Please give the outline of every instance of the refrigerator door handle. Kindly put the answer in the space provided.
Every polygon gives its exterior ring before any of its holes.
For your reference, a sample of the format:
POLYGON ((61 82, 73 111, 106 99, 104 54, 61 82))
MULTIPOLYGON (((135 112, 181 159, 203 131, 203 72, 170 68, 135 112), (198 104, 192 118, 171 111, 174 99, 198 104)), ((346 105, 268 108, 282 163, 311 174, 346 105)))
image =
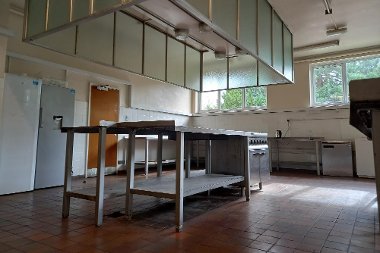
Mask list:
POLYGON ((61 130, 63 121, 63 116, 58 115, 54 115, 53 118, 53 122, 54 120, 55 128, 53 129, 57 130, 61 130))
POLYGON ((42 119, 43 108, 41 107, 40 106, 39 115, 39 128, 43 128, 42 119))

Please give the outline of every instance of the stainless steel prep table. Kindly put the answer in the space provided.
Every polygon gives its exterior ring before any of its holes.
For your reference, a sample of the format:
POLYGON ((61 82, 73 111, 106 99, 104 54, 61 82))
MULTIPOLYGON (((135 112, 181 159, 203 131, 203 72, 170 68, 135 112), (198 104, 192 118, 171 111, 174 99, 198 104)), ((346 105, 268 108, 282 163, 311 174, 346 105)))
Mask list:
MULTIPOLYGON (((254 134, 240 131, 222 130, 218 130, 199 128, 176 127, 173 121, 150 121, 145 122, 134 122, 118 123, 109 127, 88 127, 66 128, 62 129, 63 132, 67 132, 67 145, 63 213, 63 217, 69 217, 70 196, 96 201, 96 225, 102 225, 103 207, 104 196, 108 196, 126 194, 126 213, 130 218, 132 214, 133 194, 146 195, 158 197, 174 199, 176 204, 176 230, 181 231, 183 227, 183 198, 197 193, 224 186, 236 183, 242 183, 245 188, 245 194, 247 202, 250 198, 248 138, 254 134), (99 132, 99 144, 98 167, 96 194, 92 195, 71 191, 71 174, 72 148, 74 133, 96 133, 99 132), (113 189, 109 194, 104 192, 104 182, 105 138, 106 134, 114 134, 117 133, 129 134, 128 148, 127 177, 126 188, 124 192, 113 189), (136 134, 153 135, 158 135, 158 167, 157 178, 151 179, 144 181, 134 181, 134 166, 135 140, 136 134), (212 174, 211 166, 211 140, 225 140, 226 146, 232 140, 235 146, 237 140, 240 144, 240 149, 236 151, 240 156, 244 168, 236 168, 237 173, 232 175, 212 174), (210 143, 207 147, 206 158, 206 174, 198 177, 190 177, 190 163, 186 168, 186 178, 185 180, 184 157, 185 139, 189 143, 193 140, 205 140, 210 143), (162 135, 167 135, 172 139, 176 141, 176 173, 175 178, 171 178, 160 177, 162 160, 159 153, 162 153, 162 135)), ((186 156, 190 156, 188 151, 186 156)))
POLYGON ((318 177, 320 174, 320 170, 321 148, 321 142, 325 139, 322 137, 283 137, 279 138, 271 137, 273 138, 268 138, 268 140, 270 156, 269 160, 270 164, 270 169, 272 169, 272 161, 273 151, 276 150, 277 152, 277 160, 276 158, 277 166, 277 172, 279 169, 279 158, 280 152, 279 145, 280 143, 293 142, 308 142, 315 143, 315 150, 314 148, 316 158, 315 160, 317 173, 318 177))
POLYGON ((63 218, 67 218, 69 215, 71 197, 89 200, 95 202, 95 222, 97 226, 102 225, 103 217, 103 206, 104 198, 114 197, 124 195, 126 194, 126 189, 116 188, 105 189, 104 184, 105 158, 105 150, 106 134, 136 134, 137 130, 142 131, 149 129, 150 133, 158 134, 158 131, 171 131, 175 130, 175 121, 141 121, 139 122, 129 122, 117 123, 110 126, 94 126, 72 127, 63 127, 60 131, 67 133, 66 146, 65 168, 63 200, 63 205, 62 214, 63 218), (74 134, 88 134, 90 133, 99 134, 98 143, 97 177, 96 185, 96 189, 88 189, 72 190, 71 173, 72 169, 74 134))

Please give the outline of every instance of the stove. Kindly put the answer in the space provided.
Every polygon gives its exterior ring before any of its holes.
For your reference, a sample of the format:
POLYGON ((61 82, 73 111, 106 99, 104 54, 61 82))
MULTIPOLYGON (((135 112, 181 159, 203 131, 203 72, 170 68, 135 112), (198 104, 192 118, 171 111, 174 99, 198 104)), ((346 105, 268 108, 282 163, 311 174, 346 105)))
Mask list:
POLYGON ((250 175, 250 179, 251 191, 257 188, 261 190, 263 187, 263 183, 269 180, 270 175, 269 162, 269 155, 267 133, 254 133, 256 134, 249 138, 249 153, 250 175))

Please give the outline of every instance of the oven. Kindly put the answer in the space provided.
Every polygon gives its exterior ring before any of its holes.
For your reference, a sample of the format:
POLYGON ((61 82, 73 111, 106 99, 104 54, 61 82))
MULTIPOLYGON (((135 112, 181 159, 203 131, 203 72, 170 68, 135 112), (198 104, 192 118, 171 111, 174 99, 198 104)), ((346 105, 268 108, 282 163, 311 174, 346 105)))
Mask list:
POLYGON ((270 176, 269 161, 269 154, 268 145, 267 134, 262 133, 258 133, 253 136, 249 138, 249 156, 250 176, 250 180, 251 190, 257 189, 257 188, 261 190, 263 187, 263 183, 269 180, 270 176))

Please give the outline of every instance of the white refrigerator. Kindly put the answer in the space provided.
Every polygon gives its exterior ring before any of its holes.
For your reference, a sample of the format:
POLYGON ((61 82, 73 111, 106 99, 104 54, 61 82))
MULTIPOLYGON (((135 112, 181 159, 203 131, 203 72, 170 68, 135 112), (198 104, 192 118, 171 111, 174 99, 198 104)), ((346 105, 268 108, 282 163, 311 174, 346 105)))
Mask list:
POLYGON ((33 190, 34 186, 37 145, 39 118, 40 100, 42 81, 28 77, 6 74, 4 81, 3 99, 1 107, 2 111, 0 121, 0 195, 33 190))

